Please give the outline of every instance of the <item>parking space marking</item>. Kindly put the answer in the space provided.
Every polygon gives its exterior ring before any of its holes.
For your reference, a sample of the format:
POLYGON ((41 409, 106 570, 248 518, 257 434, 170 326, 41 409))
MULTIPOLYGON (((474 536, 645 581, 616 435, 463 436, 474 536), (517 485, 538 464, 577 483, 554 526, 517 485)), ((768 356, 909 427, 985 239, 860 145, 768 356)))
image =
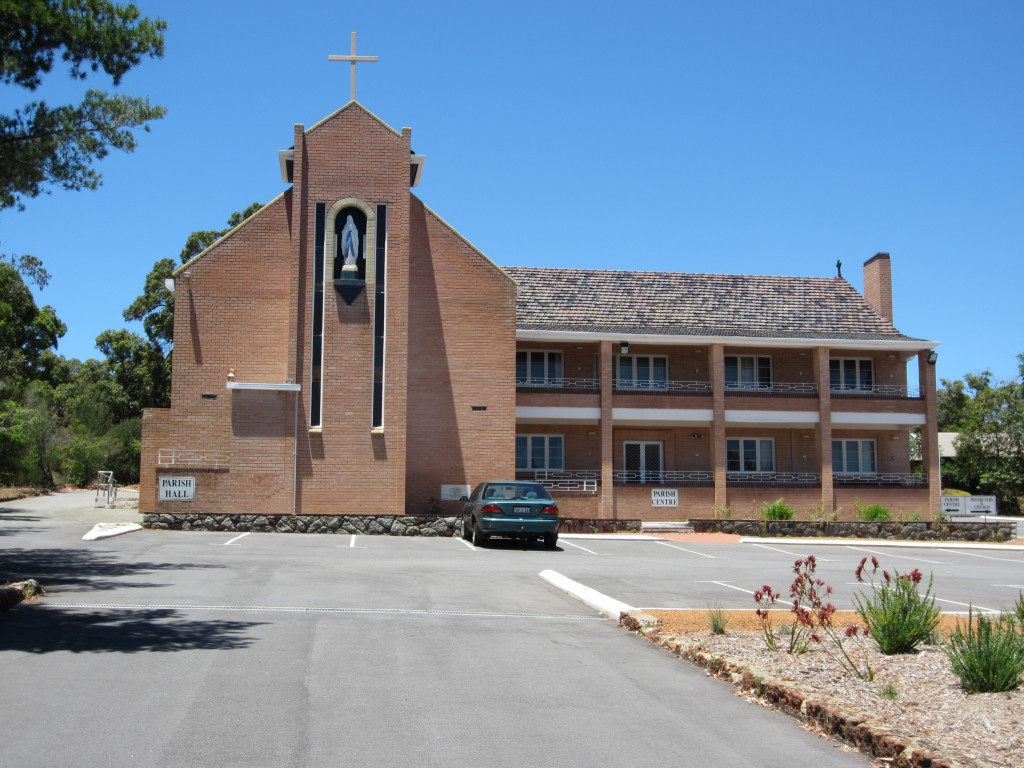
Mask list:
MULTIPOLYGON (((351 548, 356 549, 354 548, 364 549, 369 548, 364 546, 357 546, 356 544, 357 534, 351 534, 350 539, 350 543, 347 548, 351 548)), ((340 545, 335 548, 346 548, 340 545)))
POLYGON ((467 547, 473 551, 480 551, 478 547, 473 546, 470 542, 465 539, 461 537, 456 537, 456 540, 467 547))
MULTIPOLYGON (((987 612, 999 612, 995 609, 987 608, 983 606, 979 606, 971 603, 966 603, 940 598, 933 595, 932 598, 937 602, 949 603, 953 605, 972 607, 977 610, 987 612)), ((864 586, 877 590, 881 587, 865 582, 846 583, 847 586, 864 586)), ((925 593, 918 593, 923 599, 929 596, 925 593)))
POLYGON ((659 541, 656 543, 675 549, 710 559, 718 559, 713 556, 703 553, 691 550, 661 541, 659 541))
POLYGON ((995 584, 994 587, 1002 587, 1018 589, 1024 589, 1024 585, 1004 584, 995 584))
POLYGON ((247 536, 252 532, 246 532, 239 535, 224 543, 223 546, 230 545, 242 538, 247 536))
POLYGON ((610 556, 610 554, 601 554, 575 544, 571 542, 567 541, 563 537, 561 544, 571 546, 584 551, 592 555, 599 556, 610 556))
MULTIPOLYGON (((804 555, 800 553, 784 550, 780 548, 773 547, 766 545, 753 543, 752 546, 755 546, 775 551, 792 556, 803 557, 804 555)), ((818 562, 835 562, 831 560, 815 556, 818 562)))
POLYGON ((1022 564, 1022 561, 1018 559, 1002 558, 976 554, 960 550, 944 549, 938 550, 947 553, 993 560, 1022 564))
POLYGON ((693 583, 711 583, 716 585, 733 589, 739 591, 741 591, 747 594, 753 595, 755 593, 753 591, 734 586, 726 582, 710 580, 702 580, 700 581, 696 581, 693 583))
POLYGON ((890 552, 882 552, 865 548, 850 546, 846 546, 847 549, 866 552, 876 555, 881 555, 887 557, 925 563, 943 565, 950 565, 948 563, 920 558, 916 558, 904 556, 895 555, 890 552))

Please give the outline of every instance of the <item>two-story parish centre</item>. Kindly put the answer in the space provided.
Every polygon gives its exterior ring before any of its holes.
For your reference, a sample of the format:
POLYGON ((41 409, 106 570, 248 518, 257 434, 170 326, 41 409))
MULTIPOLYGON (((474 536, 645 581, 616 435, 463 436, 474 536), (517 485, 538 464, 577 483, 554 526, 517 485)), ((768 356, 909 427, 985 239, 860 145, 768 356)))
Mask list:
POLYGON ((171 407, 144 412, 140 512, 173 514, 348 515, 456 512, 459 495, 485 479, 535 478, 550 488, 565 518, 684 520, 728 505, 736 516, 780 496, 797 509, 853 515, 855 503, 880 502, 894 511, 933 513, 939 505, 934 342, 907 337, 894 328, 890 257, 882 252, 865 261, 863 297, 845 279, 496 266, 410 191, 423 174, 425 157, 413 151, 410 128, 395 131, 354 100, 312 127, 294 126, 293 147, 278 152, 285 192, 175 272, 174 355, 171 407), (923 468, 911 470, 910 431, 921 430, 923 468), (916 364, 918 387, 908 387, 907 366, 916 364))

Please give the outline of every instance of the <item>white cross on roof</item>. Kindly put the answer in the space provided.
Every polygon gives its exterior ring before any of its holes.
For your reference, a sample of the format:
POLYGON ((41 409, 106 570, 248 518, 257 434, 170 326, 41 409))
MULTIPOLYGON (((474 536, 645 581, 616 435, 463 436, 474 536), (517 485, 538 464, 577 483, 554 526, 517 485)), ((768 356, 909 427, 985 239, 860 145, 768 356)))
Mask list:
POLYGON ((350 79, 351 89, 351 100, 356 101, 356 64, 359 62, 374 62, 378 61, 378 56, 356 56, 356 32, 351 32, 351 55, 328 55, 328 61, 348 61, 351 65, 351 75, 350 79))

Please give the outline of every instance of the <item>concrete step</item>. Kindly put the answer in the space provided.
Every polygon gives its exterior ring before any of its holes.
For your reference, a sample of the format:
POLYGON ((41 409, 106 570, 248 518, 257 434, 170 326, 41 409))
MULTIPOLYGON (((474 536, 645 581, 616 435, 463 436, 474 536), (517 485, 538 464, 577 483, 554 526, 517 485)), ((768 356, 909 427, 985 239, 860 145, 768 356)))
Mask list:
POLYGON ((646 521, 642 523, 642 533, 690 533, 694 532, 692 527, 688 521, 673 522, 659 521, 646 521))

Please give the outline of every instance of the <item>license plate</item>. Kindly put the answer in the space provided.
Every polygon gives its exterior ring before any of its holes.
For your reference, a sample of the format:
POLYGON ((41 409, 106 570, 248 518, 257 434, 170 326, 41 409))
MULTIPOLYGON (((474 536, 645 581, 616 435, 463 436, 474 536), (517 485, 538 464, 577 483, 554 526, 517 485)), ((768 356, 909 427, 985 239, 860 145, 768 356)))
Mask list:
POLYGON ((529 515, 531 512, 531 507, 527 506, 516 506, 512 508, 515 515, 529 515))

